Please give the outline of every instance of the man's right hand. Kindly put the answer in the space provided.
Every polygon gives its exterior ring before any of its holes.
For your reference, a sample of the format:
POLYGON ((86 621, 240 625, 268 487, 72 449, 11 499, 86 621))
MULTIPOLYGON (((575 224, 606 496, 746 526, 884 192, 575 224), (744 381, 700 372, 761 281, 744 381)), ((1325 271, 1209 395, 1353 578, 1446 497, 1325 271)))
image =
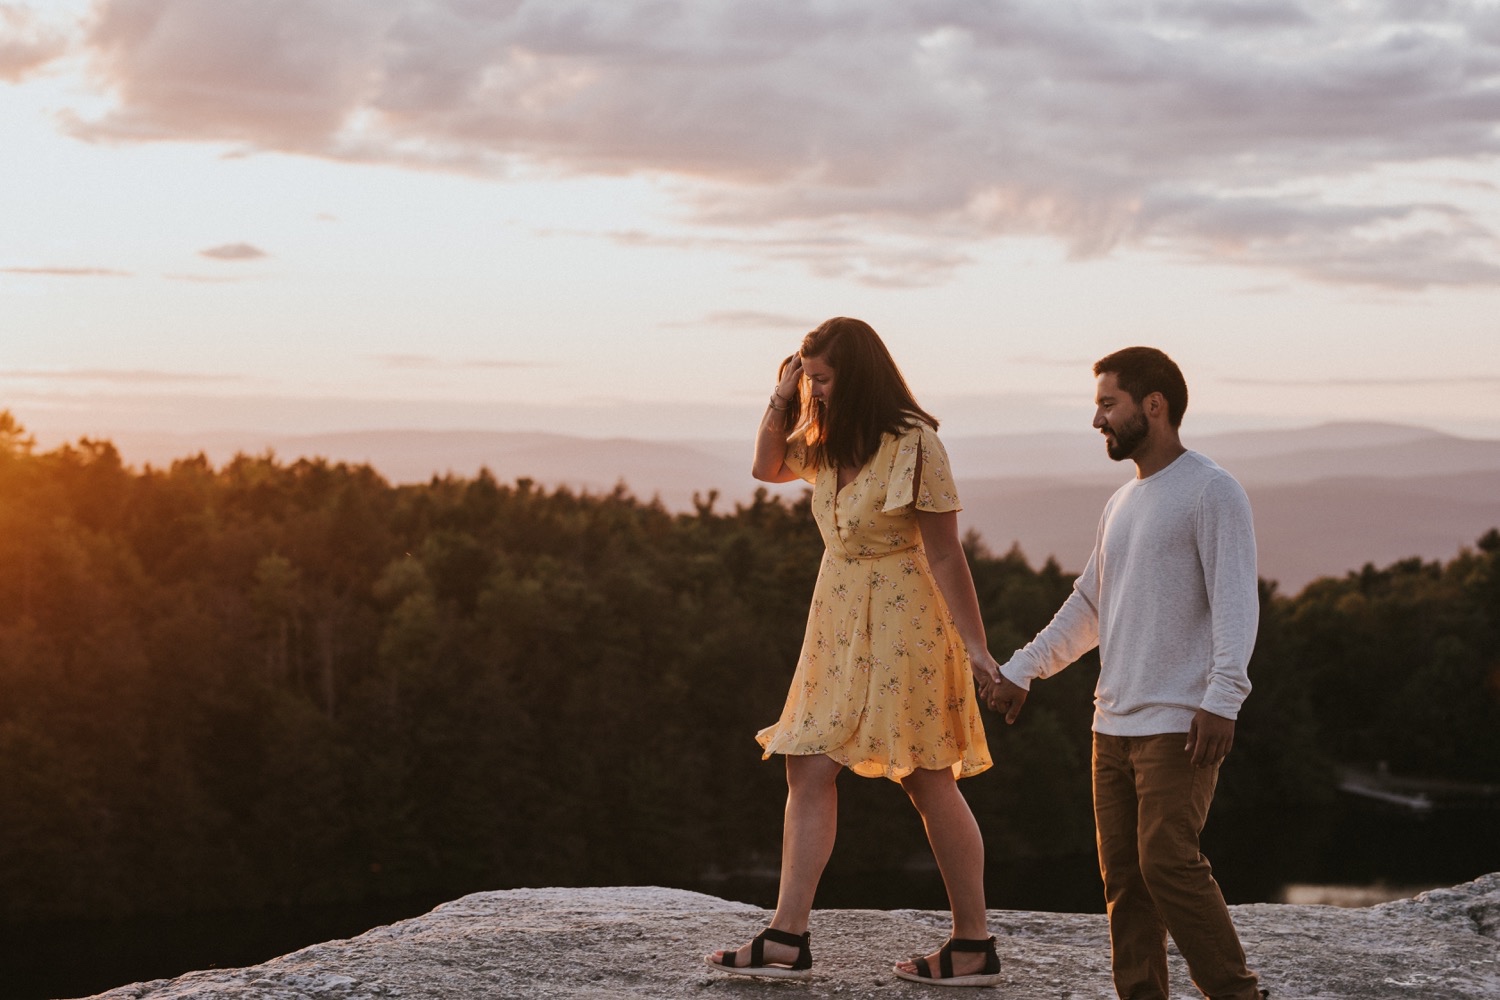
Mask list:
POLYGON ((991 685, 988 695, 988 704, 991 709, 1004 715, 1007 724, 1012 724, 1016 721, 1027 698, 1028 692, 1007 678, 1002 673, 998 682, 991 685))

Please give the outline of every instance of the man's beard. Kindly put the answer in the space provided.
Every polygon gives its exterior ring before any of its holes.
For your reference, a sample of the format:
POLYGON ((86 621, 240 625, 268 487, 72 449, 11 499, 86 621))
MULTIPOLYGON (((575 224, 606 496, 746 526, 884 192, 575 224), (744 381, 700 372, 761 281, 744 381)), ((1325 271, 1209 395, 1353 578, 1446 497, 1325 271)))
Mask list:
POLYGON ((1130 457, 1146 438, 1149 431, 1149 425, 1143 413, 1138 412, 1136 416, 1117 429, 1112 429, 1113 439, 1106 438, 1107 453, 1112 460, 1122 461, 1130 457))

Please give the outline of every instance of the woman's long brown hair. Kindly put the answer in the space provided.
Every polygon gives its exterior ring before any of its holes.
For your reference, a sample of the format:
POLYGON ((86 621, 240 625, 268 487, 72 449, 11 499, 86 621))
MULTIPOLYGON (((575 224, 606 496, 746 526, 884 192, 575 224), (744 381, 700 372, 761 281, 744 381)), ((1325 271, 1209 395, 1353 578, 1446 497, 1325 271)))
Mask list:
POLYGON ((870 325, 856 319, 836 316, 805 336, 799 351, 804 358, 820 358, 835 371, 832 408, 804 392, 795 433, 804 434, 810 460, 815 466, 862 467, 878 449, 883 435, 902 432, 920 421, 937 430, 938 420, 918 405, 887 348, 870 325))

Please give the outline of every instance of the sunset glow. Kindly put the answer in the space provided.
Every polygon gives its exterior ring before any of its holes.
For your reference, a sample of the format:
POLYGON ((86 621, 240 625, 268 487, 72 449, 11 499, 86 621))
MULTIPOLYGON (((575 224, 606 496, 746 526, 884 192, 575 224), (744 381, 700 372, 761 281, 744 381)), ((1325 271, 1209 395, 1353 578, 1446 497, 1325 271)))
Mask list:
POLYGON ((835 313, 866 318, 885 336, 920 397, 957 435, 1088 427, 1091 360, 1126 343, 1155 343, 1180 360, 1194 392, 1188 430, 1296 426, 1336 420, 1406 421, 1475 437, 1500 436, 1500 78, 1500 5, 1157 3, 736 3, 99 0, 0 4, 0 401, 44 442, 130 430, 306 432, 379 428, 549 429, 592 436, 731 437, 752 429, 779 361, 810 326, 835 313))

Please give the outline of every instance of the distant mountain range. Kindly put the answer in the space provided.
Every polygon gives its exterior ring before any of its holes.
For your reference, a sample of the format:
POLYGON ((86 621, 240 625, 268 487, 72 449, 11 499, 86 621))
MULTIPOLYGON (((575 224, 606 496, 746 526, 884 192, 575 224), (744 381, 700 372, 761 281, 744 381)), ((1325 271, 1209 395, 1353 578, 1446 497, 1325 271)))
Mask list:
MULTIPOLYGON (((1446 559, 1500 523, 1500 440, 1468 439, 1414 426, 1374 423, 1336 423, 1294 430, 1250 431, 1185 437, 1185 443, 1223 465, 1245 485, 1255 511, 1262 576, 1278 581, 1283 592, 1294 592, 1313 579, 1407 558, 1446 559)), ((447 473, 469 477, 485 466, 503 483, 526 477, 544 486, 606 493, 621 482, 640 499, 658 498, 671 509, 689 509, 695 495, 718 491, 721 510, 748 499, 759 485, 750 478, 751 442, 746 441, 658 441, 584 438, 536 432, 401 431, 291 436, 244 433, 199 436, 124 434, 114 438, 127 463, 160 467, 200 451, 218 465, 237 454, 272 451, 285 461, 307 456, 371 465, 393 482, 416 482, 447 473)), ((965 505, 962 525, 976 530, 997 554, 1017 544, 1036 565, 1053 556, 1065 570, 1078 571, 1086 560, 1102 505, 1133 468, 1107 460, 1101 438, 1089 432, 945 438, 965 505)), ((803 487, 790 483, 771 491, 794 497, 803 487)))

